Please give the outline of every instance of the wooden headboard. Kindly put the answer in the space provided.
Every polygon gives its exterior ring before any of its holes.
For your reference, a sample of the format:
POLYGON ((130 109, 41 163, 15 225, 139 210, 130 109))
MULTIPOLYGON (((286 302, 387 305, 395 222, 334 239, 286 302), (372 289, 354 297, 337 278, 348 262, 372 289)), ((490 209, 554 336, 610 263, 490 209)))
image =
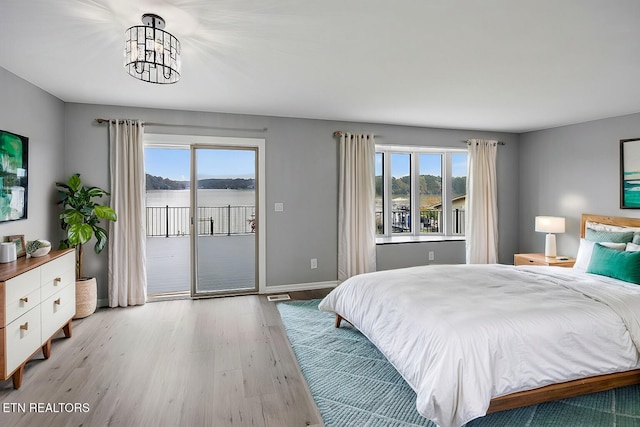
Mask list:
POLYGON ((640 227, 640 218, 615 217, 611 216, 607 216, 588 214, 583 214, 581 220, 580 235, 583 239, 585 236, 585 230, 587 221, 610 225, 622 226, 631 227, 640 227))

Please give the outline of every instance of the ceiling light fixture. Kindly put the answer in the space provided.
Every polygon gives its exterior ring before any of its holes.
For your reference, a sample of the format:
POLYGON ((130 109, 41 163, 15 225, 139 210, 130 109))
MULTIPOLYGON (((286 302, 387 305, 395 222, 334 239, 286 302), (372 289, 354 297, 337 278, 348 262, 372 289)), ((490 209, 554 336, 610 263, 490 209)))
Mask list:
POLYGON ((160 16, 153 14, 143 14, 142 19, 143 25, 133 26, 126 30, 125 35, 124 66, 129 75, 146 82, 161 84, 169 84, 179 82, 181 70, 181 48, 179 40, 168 32, 164 31, 165 22, 160 16))

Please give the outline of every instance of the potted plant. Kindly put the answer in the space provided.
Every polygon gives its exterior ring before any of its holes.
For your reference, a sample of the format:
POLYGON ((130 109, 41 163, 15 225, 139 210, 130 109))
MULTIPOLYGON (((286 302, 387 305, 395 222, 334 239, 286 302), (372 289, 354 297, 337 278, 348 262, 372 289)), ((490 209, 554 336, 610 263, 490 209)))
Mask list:
POLYGON ((94 248, 96 254, 100 254, 107 244, 108 238, 106 230, 100 226, 100 220, 117 221, 117 215, 112 208, 96 203, 94 199, 110 195, 106 191, 97 187, 85 187, 80 178, 80 174, 76 174, 70 177, 67 183, 56 182, 56 186, 60 194, 60 201, 57 203, 62 205, 64 211, 60 214, 61 226, 66 233, 66 238, 60 242, 60 249, 76 248, 76 318, 82 318, 91 314, 95 311, 97 303, 97 286, 96 279, 84 277, 83 272, 83 245, 95 237, 96 241, 94 248))

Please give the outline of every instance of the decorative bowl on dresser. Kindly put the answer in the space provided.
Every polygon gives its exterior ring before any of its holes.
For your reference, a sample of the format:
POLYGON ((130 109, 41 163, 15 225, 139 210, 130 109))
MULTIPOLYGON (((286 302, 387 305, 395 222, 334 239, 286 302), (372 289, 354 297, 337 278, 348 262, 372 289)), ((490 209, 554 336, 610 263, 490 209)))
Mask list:
POLYGON ((15 390, 21 386, 25 366, 28 360, 41 349, 46 360, 50 355, 52 338, 61 328, 67 338, 71 337, 72 331, 71 322, 75 312, 75 251, 71 249, 52 251, 43 257, 20 258, 16 261, 0 265, 0 380, 6 380, 11 377, 15 390))

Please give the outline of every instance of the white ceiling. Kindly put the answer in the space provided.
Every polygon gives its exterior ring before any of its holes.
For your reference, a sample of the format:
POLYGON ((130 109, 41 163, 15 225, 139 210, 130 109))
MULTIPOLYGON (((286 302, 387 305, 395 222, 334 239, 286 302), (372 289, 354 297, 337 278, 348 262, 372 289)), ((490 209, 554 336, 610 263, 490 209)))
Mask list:
POLYGON ((65 101, 73 102, 324 119, 466 129, 520 132, 640 112, 640 0, 627 0, 311 0, 0 0, 0 66, 65 101), (124 29, 141 23, 142 13, 156 13, 166 20, 166 30, 175 35, 182 43, 182 80, 173 85, 157 85, 137 81, 123 70, 124 29))

